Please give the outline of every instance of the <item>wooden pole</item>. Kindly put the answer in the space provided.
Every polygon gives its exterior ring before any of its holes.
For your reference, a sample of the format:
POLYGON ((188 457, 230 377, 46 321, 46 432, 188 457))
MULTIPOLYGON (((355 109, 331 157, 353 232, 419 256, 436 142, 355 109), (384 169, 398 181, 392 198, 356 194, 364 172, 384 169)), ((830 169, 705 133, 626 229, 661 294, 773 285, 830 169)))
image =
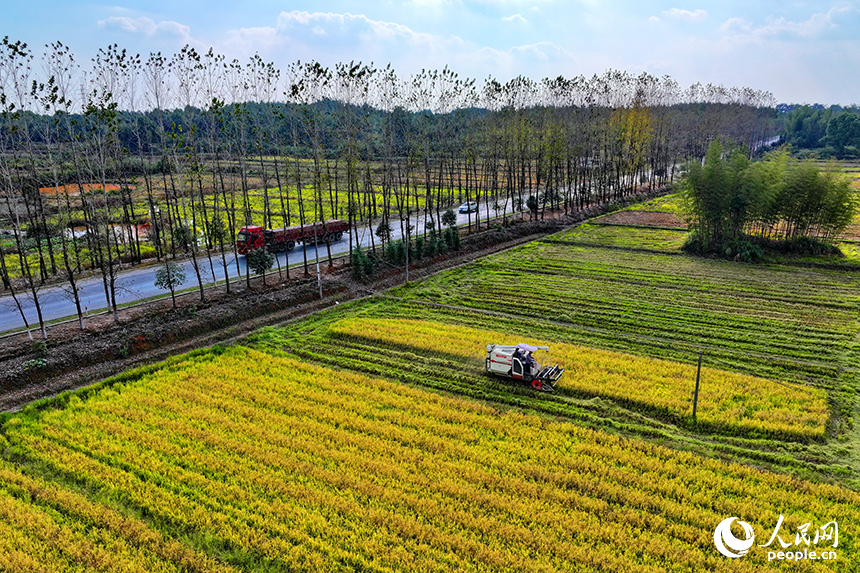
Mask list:
POLYGON ((699 393, 700 383, 700 377, 702 361, 703 352, 701 350, 699 354, 697 372, 695 390, 694 396, 693 413, 692 415, 694 423, 696 421, 697 405, 699 393))
POLYGON ((408 286, 409 280, 409 261, 410 239, 410 234, 409 234, 411 222, 411 212, 407 208, 407 218, 405 230, 406 234, 405 243, 405 258, 406 262, 405 267, 405 282, 408 286))

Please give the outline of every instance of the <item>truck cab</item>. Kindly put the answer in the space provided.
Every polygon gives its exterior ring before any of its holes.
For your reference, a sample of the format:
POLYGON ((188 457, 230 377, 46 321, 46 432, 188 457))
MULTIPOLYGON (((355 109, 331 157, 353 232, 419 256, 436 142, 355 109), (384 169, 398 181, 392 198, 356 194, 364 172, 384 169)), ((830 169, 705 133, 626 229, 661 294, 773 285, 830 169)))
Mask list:
POLYGON ((265 242, 264 240, 263 227, 259 226, 243 226, 237 234, 237 249, 240 254, 245 255, 249 252, 264 246, 265 242))

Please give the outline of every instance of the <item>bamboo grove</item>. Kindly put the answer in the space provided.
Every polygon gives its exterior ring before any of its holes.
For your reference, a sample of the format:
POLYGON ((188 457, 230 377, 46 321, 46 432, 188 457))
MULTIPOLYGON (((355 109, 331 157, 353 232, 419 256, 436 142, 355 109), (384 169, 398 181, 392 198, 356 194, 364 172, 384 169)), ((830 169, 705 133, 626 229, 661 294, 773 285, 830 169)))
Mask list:
MULTIPOLYGON (((418 214, 439 230, 442 211, 461 201, 473 201, 505 213, 522 211, 541 218, 547 208, 568 211, 627 196, 640 186, 667 183, 683 161, 704 156, 708 142, 719 136, 752 151, 776 134, 774 100, 768 92, 696 84, 684 90, 672 79, 610 70, 599 76, 534 80, 521 76, 508 81, 463 79, 447 67, 402 77, 392 68, 352 62, 326 67, 317 62, 297 62, 282 70, 256 56, 244 63, 188 47, 171 56, 130 54, 115 44, 103 49, 84 67, 60 41, 47 46, 39 57, 29 46, 4 38, 0 44, 0 230, 0 273, 5 291, 32 298, 40 317, 38 290, 47 280, 63 279, 80 311, 77 282, 81 271, 92 269, 101 275, 107 304, 116 309, 116 278, 122 268, 148 260, 190 256, 200 293, 217 266, 239 265, 234 237, 241 225, 258 224, 268 228, 306 224, 332 217, 348 219, 356 233, 361 226, 397 226, 410 237, 409 215, 418 214)), ((478 217, 468 227, 491 226, 478 217)))

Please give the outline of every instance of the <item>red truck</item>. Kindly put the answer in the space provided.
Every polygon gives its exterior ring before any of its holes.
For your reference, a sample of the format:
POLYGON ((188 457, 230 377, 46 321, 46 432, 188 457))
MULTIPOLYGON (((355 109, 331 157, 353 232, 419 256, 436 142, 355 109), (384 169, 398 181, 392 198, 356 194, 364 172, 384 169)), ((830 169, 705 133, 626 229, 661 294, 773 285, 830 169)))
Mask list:
POLYGON ((344 233, 349 231, 349 223, 341 220, 334 219, 323 222, 318 222, 302 226, 294 226, 277 229, 265 229, 260 226, 246 226, 241 228, 237 236, 237 242, 238 252, 243 255, 258 248, 265 246, 268 251, 273 253, 291 251, 297 243, 311 244, 315 242, 322 243, 332 243, 342 239, 344 233))

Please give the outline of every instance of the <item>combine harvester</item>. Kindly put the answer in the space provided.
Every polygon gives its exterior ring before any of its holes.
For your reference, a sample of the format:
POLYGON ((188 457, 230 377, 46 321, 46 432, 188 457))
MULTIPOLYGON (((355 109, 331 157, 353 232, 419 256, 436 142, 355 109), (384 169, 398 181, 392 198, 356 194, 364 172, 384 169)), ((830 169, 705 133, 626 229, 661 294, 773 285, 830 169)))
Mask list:
POLYGON ((249 252, 262 247, 273 253, 290 251, 299 243, 309 244, 320 243, 333 243, 341 240, 344 233, 349 231, 350 227, 349 223, 344 221, 335 219, 301 226, 295 226, 277 229, 265 229, 260 226, 246 226, 241 228, 237 236, 237 247, 239 254, 245 255, 249 252))
POLYGON ((487 345, 486 372, 503 378, 510 378, 528 383, 537 390, 548 392, 553 392, 557 382, 565 370, 557 365, 543 367, 534 360, 533 353, 539 350, 549 351, 549 346, 536 347, 525 343, 515 345, 499 345, 493 344, 487 345))

